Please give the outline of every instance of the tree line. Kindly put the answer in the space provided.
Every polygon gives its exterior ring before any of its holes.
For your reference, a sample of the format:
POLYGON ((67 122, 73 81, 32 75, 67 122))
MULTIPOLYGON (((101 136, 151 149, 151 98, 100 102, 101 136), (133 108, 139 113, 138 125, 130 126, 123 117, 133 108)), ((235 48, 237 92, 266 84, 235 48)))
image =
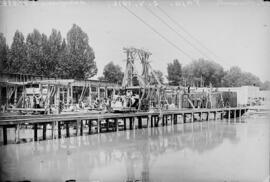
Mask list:
MULTIPOLYGON (((171 63, 168 63, 167 68, 167 76, 168 84, 174 86, 180 86, 178 85, 187 86, 202 86, 225 87, 238 87, 242 86, 249 85, 259 86, 262 90, 270 90, 270 82, 268 81, 262 83, 260 79, 256 76, 251 73, 242 71, 239 67, 235 66, 226 71, 223 67, 215 62, 202 59, 192 61, 191 63, 184 66, 180 63, 178 59, 174 59, 171 63)), ((124 73, 121 70, 121 66, 117 65, 110 61, 104 68, 103 72, 103 76, 99 77, 99 80, 107 81, 117 83, 121 83, 123 78, 124 73)), ((164 76, 162 72, 157 69, 155 72, 160 82, 164 84, 164 76)), ((153 81, 154 80, 153 75, 150 79, 153 81)))
POLYGON ((4 35, 0 32, 0 71, 4 72, 15 73, 39 75, 50 77, 70 78, 79 79, 87 79, 97 74, 97 69, 95 61, 94 62, 95 56, 93 49, 89 46, 89 39, 86 33, 78 26, 75 23, 68 32, 66 38, 63 38, 60 32, 53 28, 49 37, 35 29, 25 37, 21 32, 17 30, 14 35, 10 48, 7 44, 4 35))
MULTIPOLYGON (((78 25, 74 24, 73 25, 66 35, 66 39, 62 37, 61 33, 53 28, 49 36, 35 29, 25 37, 21 32, 17 30, 14 35, 13 40, 9 48, 3 33, 0 33, 0 71, 3 72, 27 74, 40 75, 52 77, 79 79, 88 79, 96 75, 98 70, 97 69, 95 59, 95 54, 92 48, 89 44, 89 37, 78 25)), ((178 59, 175 59, 167 65, 167 75, 168 85, 197 86, 230 87, 236 87, 246 85, 253 85, 261 87, 264 90, 270 90, 270 82, 268 81, 262 83, 260 79, 251 73, 242 71, 239 67, 234 66, 227 70, 217 63, 213 61, 202 59, 195 60, 184 66, 180 63, 178 59)), ((110 61, 103 69, 103 75, 97 79, 121 84, 124 74, 119 66, 110 61)), ((156 75, 161 83, 164 83, 164 76, 161 71, 155 70, 156 75)), ((153 75, 150 80, 155 81, 153 75)))

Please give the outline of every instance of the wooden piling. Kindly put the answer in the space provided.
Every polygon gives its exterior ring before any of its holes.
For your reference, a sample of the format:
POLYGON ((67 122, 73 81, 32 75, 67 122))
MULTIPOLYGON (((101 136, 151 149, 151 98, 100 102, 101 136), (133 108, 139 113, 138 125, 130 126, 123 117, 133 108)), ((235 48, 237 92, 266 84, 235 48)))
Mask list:
POLYGON ((90 120, 88 120, 88 134, 91 134, 92 121, 90 120))
POLYGON ((56 138, 55 137, 55 122, 54 121, 52 122, 51 123, 52 128, 51 126, 51 133, 52 131, 51 136, 52 134, 52 139, 56 138))
POLYGON ((57 122, 58 124, 57 123, 58 127, 58 137, 60 140, 61 136, 61 121, 57 122))
POLYGON ((7 145, 7 126, 3 126, 3 141, 4 145, 7 145))
POLYGON ((119 127, 118 120, 116 117, 114 120, 115 126, 117 133, 119 131, 119 127))
POLYGON ((83 124, 83 120, 80 120, 80 135, 83 136, 83 128, 84 128, 83 124))
POLYGON ((126 127, 126 118, 123 118, 124 128, 124 130, 128 129, 126 127))
POLYGON ((132 121, 132 117, 129 117, 129 128, 131 131, 133 127, 132 124, 133 124, 132 121))
POLYGON ((101 130, 100 123, 101 123, 99 117, 97 120, 97 133, 99 134, 101 130))
POLYGON ((138 121, 138 128, 141 129, 142 127, 142 117, 138 116, 140 117, 137 117, 138 121))
POLYGON ((36 123, 35 122, 33 127, 34 131, 34 141, 37 141, 38 139, 38 124, 36 123))
POLYGON ((46 135, 47 127, 47 123, 43 123, 43 140, 46 140, 46 135))
POLYGON ((79 134, 79 120, 76 120, 76 136, 80 135, 79 134))
POLYGON ((177 121, 177 115, 175 114, 171 116, 173 117, 172 125, 173 124, 174 125, 178 123, 176 123, 177 121))
POLYGON ((15 127, 15 143, 19 143, 20 139, 20 124, 17 124, 15 127))
POLYGON ((165 116, 164 114, 161 118, 162 122, 162 126, 166 125, 165 124, 165 120, 164 122, 165 118, 165 116))
POLYGON ((221 111, 220 114, 220 120, 223 120, 223 111, 221 111))
POLYGON ((66 121, 65 125, 66 123, 66 137, 70 137, 69 126, 69 121, 66 121))

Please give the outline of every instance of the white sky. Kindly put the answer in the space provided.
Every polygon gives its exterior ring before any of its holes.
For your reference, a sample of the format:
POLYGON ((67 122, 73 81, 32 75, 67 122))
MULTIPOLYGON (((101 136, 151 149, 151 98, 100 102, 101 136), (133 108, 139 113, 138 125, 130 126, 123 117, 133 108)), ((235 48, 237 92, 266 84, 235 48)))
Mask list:
MULTIPOLYGON (((244 71, 251 72, 260 77, 262 81, 270 80, 269 68, 270 54, 270 4, 265 4, 260 1, 239 1, 239 3, 222 3, 226 0, 213 1, 185 0, 150 1, 138 1, 129 2, 128 7, 135 13, 142 18, 164 36, 195 59, 203 56, 152 15, 144 6, 148 7, 167 22, 171 26, 195 45, 197 43, 191 39, 153 5, 158 5, 163 9, 176 21, 183 26, 191 34, 219 57, 214 56, 206 50, 201 48, 203 52, 227 69, 232 66, 239 66, 244 71), (189 4, 184 2, 192 2, 189 4)), ((124 63, 125 55, 123 52, 123 47, 133 46, 140 48, 145 48, 153 54, 150 59, 154 68, 160 70, 166 75, 167 64, 176 58, 184 65, 192 61, 187 57, 165 41, 120 5, 120 1, 80 1, 80 3, 66 3, 58 1, 52 1, 49 3, 39 2, 29 2, 24 5, 19 4, 6 6, 0 6, 0 32, 4 33, 10 46, 14 34, 17 29, 22 32, 25 36, 35 28, 49 36, 52 28, 60 30, 63 37, 66 37, 66 33, 71 27, 73 23, 77 24, 88 34, 90 42, 90 46, 94 49, 98 68, 98 76, 102 75, 103 68, 108 62, 113 61, 124 68, 124 63)))

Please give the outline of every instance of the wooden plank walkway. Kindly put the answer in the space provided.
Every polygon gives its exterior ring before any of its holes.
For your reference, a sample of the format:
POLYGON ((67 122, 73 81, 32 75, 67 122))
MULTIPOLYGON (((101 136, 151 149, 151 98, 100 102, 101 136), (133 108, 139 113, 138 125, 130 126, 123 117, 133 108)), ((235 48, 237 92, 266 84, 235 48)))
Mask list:
POLYGON ((245 107, 238 107, 236 108, 232 108, 194 109, 170 110, 158 112, 147 112, 125 113, 76 113, 70 114, 48 115, 26 115, 4 116, 0 116, 0 126, 3 130, 3 140, 4 145, 7 144, 7 128, 15 128, 15 142, 20 142, 20 126, 22 125, 29 124, 33 126, 34 134, 34 141, 38 141, 38 128, 42 125, 42 139, 46 141, 47 125, 51 125, 51 138, 61 138, 62 136, 61 130, 65 129, 66 137, 70 137, 70 127, 75 125, 76 132, 75 135, 83 135, 84 131, 82 130, 87 126, 89 129, 88 134, 93 134, 92 128, 95 127, 95 133, 99 133, 104 131, 118 131, 121 129, 127 130, 127 122, 129 121, 128 125, 130 130, 145 127, 154 127, 168 125, 169 120, 171 125, 176 124, 178 116, 182 116, 184 124, 189 119, 191 123, 196 120, 203 121, 203 114, 208 122, 210 119, 210 114, 215 115, 212 119, 216 120, 218 114, 222 120, 225 116, 229 120, 233 118, 239 117, 249 109, 245 107), (145 126, 143 126, 143 119, 147 121, 145 126), (134 124, 136 120, 137 125, 134 124))

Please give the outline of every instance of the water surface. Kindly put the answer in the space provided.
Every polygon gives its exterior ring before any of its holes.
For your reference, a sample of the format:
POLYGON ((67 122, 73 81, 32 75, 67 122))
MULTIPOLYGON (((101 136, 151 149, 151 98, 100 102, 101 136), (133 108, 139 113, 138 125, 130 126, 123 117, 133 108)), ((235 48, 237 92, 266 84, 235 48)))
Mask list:
POLYGON ((269 139, 270 127, 269 118, 263 119, 247 118, 244 122, 230 123, 226 121, 217 121, 180 124, 172 126, 144 129, 129 131, 121 131, 117 133, 106 133, 76 137, 21 144, 12 144, 0 147, 0 171, 2 180, 11 180, 16 181, 20 180, 41 181, 65 181, 69 179, 74 179, 77 181, 98 181, 102 182, 113 181, 117 182, 132 181, 146 181, 157 182, 180 181, 195 182, 210 181, 233 182, 264 181, 269 174, 269 139))

